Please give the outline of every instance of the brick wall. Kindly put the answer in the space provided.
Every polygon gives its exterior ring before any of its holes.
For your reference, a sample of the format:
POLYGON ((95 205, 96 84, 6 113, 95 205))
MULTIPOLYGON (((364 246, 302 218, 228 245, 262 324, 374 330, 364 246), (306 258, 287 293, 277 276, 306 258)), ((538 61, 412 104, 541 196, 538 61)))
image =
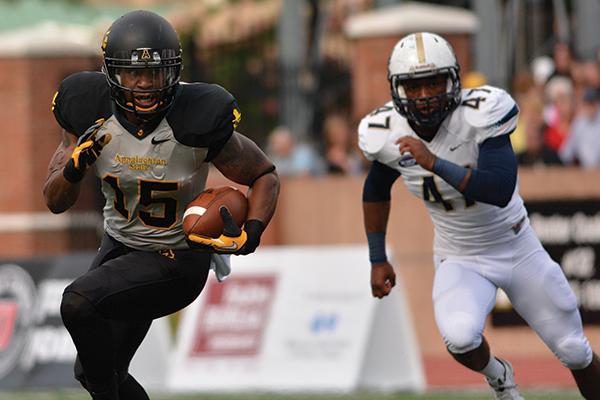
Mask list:
MULTIPOLYGON (((97 69, 98 60, 87 57, 47 58, 34 57, 30 58, 0 58, 0 97, 3 101, 0 111, 0 213, 5 223, 0 228, 0 256, 5 257, 29 256, 36 254, 53 253, 82 248, 94 248, 97 244, 95 231, 86 230, 75 232, 70 228, 56 230, 41 230, 24 225, 16 228, 5 222, 11 218, 23 219, 33 215, 41 220, 47 212, 42 194, 42 186, 46 176, 47 165, 59 142, 60 130, 51 112, 51 100, 61 80, 69 74, 82 70, 97 69)), ((77 209, 90 209, 94 207, 94 193, 89 191, 78 200, 77 209)))

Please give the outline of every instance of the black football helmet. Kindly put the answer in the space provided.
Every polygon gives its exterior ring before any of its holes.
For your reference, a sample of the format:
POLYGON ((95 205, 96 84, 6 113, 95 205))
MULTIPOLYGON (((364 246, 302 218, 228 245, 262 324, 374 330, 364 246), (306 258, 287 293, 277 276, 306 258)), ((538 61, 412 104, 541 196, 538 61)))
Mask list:
POLYGON ((102 69, 107 78, 113 100, 122 109, 134 113, 140 117, 150 117, 154 114, 168 109, 172 103, 180 78, 182 66, 182 52, 178 35, 170 23, 162 17, 152 12, 141 10, 130 12, 122 16, 114 22, 105 34, 102 44, 102 48, 104 61, 102 69), (132 85, 126 86, 126 80, 133 81, 142 74, 145 78, 145 85, 132 85))

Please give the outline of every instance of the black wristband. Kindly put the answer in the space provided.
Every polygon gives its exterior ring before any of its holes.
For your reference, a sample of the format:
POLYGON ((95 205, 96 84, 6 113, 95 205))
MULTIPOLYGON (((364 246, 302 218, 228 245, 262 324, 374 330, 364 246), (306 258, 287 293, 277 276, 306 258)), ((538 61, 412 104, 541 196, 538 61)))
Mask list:
POLYGON ((63 176, 68 182, 72 183, 76 183, 80 182, 83 178, 85 174, 81 171, 76 168, 75 168, 73 159, 70 159, 66 165, 63 170, 63 176))
POLYGON ((261 221, 256 219, 251 219, 246 221, 244 225, 244 229, 247 235, 247 240, 242 250, 241 254, 248 254, 253 252, 257 248, 260 243, 260 239, 263 232, 265 228, 265 224, 261 221))
POLYGON ((386 232, 368 232, 367 235, 369 251, 369 258, 371 263, 373 264, 386 262, 387 260, 385 241, 386 232))
POLYGON ((248 236, 248 238, 255 238, 255 237, 259 239, 263 232, 265 228, 265 226, 263 222, 259 220, 255 219, 251 219, 246 221, 244 225, 244 229, 246 232, 248 236))

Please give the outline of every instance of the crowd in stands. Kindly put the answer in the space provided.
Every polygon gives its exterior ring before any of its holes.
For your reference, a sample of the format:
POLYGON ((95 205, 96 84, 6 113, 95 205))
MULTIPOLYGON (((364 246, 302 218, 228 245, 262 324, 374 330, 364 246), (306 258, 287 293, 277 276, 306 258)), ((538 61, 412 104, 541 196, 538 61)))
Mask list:
POLYGON ((553 165, 579 166, 583 168, 596 168, 600 166, 600 59, 592 60, 575 60, 569 47, 564 43, 558 43, 554 45, 553 58, 541 57, 534 60, 529 71, 518 73, 513 82, 512 93, 521 110, 519 124, 512 136, 512 142, 520 164, 535 167, 553 165))
POLYGON ((340 114, 331 114, 324 119, 322 126, 322 143, 314 145, 297 141, 294 134, 287 127, 277 127, 269 135, 267 146, 267 153, 276 165, 280 175, 291 176, 317 176, 326 174, 343 175, 356 175, 364 173, 368 166, 366 161, 360 152, 357 145, 357 135, 348 118, 340 114))
MULTIPOLYGON (((600 168, 600 51, 596 60, 575 60, 569 46, 563 43, 556 43, 551 57, 539 57, 532 62, 530 69, 516 74, 510 91, 520 107, 520 119, 516 130, 510 137, 520 165, 535 168, 546 166, 578 166, 582 168, 600 168)), ((311 175, 336 174, 355 175, 364 173, 367 166, 356 145, 356 134, 348 118, 340 114, 331 114, 322 123, 321 144, 297 143, 294 133, 284 127, 278 127, 270 134, 267 151, 276 164, 281 175, 311 175)), ((477 87, 486 83, 485 76, 476 72, 468 72, 463 78, 463 87, 477 87)))

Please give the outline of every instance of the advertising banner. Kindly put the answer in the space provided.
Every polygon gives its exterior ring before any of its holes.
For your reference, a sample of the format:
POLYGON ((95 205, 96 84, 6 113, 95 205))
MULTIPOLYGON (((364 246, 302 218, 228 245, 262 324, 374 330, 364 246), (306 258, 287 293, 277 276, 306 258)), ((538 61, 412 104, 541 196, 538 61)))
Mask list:
MULTIPOLYGON (((556 201, 539 201, 526 203, 532 225, 542 244, 554 261, 560 264, 577 298, 581 315, 584 324, 600 324, 600 199, 556 201)), ((525 324, 521 317, 514 311, 508 299, 504 293, 500 291, 497 304, 492 314, 492 323, 496 326, 509 326, 525 324)))
MULTIPOLYGON (((8 260, 0 261, 0 390, 43 389, 79 387, 79 383, 74 379, 73 366, 76 355, 76 350, 68 333, 64 327, 60 315, 60 305, 64 288, 88 269, 95 253, 79 253, 71 255, 24 260, 8 260)), ((131 370, 138 380, 150 388, 164 389, 169 350, 171 346, 167 322, 161 319, 154 322, 150 331, 132 362, 131 370)))
POLYGON ((346 391, 368 387, 383 390, 411 389, 420 390, 424 385, 418 350, 404 302, 401 285, 388 300, 378 301, 370 295, 370 272, 366 247, 339 246, 333 247, 281 247, 260 249, 250 257, 235 257, 232 261, 233 274, 222 284, 211 278, 199 299, 184 311, 169 381, 169 389, 176 391, 240 391, 244 390, 277 391, 346 391), (377 363, 370 359, 377 354, 377 363))
MULTIPOLYGON (((360 389, 421 391, 425 386, 418 348, 400 280, 390 296, 382 300, 371 298, 369 282, 369 267, 366 247, 344 246, 324 247, 282 247, 261 249, 250 257, 233 257, 233 275, 223 283, 218 283, 212 274, 200 298, 184 311, 175 347, 171 341, 167 319, 156 320, 132 362, 131 372, 147 389, 161 391, 349 391, 360 389)), ((45 389, 79 387, 72 374, 76 353, 73 343, 60 318, 60 305, 64 288, 88 269, 94 253, 82 253, 60 257, 0 262, 0 390, 45 389)))
POLYGON ((4 261, 0 263, 0 389, 67 387, 79 386, 73 377, 73 364, 76 352, 68 332, 64 329, 60 316, 60 304, 63 290, 73 279, 88 267, 92 258, 91 254, 76 254, 70 256, 19 261, 4 261))

